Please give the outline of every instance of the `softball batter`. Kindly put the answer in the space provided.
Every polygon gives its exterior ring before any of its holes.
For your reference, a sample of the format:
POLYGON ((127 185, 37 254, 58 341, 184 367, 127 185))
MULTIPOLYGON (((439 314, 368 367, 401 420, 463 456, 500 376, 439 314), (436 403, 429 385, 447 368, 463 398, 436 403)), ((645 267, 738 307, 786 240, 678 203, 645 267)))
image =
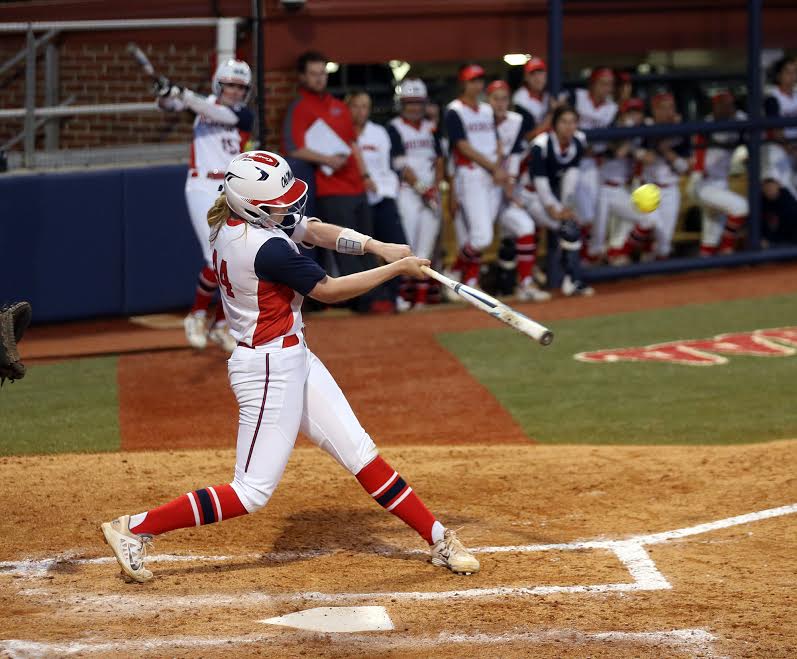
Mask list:
POLYGON ((206 316, 218 286, 211 260, 207 214, 217 197, 226 166, 232 158, 243 151, 251 133, 254 115, 245 105, 251 86, 251 70, 244 61, 230 60, 218 66, 212 81, 213 94, 206 98, 186 89, 175 86, 165 79, 156 84, 159 105, 163 110, 177 112, 188 110, 196 114, 188 175, 185 187, 185 196, 190 218, 202 250, 206 265, 199 274, 194 304, 184 323, 187 340, 193 348, 204 349, 209 339, 231 353, 237 344, 229 332, 221 304, 217 305, 215 320, 209 330, 206 316))
POLYGON ((238 343, 228 363, 229 380, 240 407, 234 479, 230 483, 189 492, 160 507, 134 515, 125 515, 102 525, 102 531, 125 574, 137 583, 149 580, 153 575, 144 565, 145 546, 152 536, 177 529, 198 526, 255 512, 266 505, 281 478, 299 430, 351 472, 366 491, 381 505, 415 530, 431 547, 431 563, 465 575, 478 572, 480 564, 451 531, 438 522, 414 491, 379 454, 370 436, 361 426, 343 394, 321 361, 305 346, 301 308, 305 294, 328 304, 354 298, 399 275, 422 277, 421 267, 430 261, 412 256, 408 246, 381 242, 361 233, 304 217, 307 183, 295 178, 287 162, 278 154, 262 151, 242 153, 229 164, 224 181, 224 191, 208 214, 213 262, 231 332, 238 343), (329 277, 314 261, 299 253, 296 243, 306 243, 352 255, 372 253, 388 261, 388 265, 338 278, 329 277))

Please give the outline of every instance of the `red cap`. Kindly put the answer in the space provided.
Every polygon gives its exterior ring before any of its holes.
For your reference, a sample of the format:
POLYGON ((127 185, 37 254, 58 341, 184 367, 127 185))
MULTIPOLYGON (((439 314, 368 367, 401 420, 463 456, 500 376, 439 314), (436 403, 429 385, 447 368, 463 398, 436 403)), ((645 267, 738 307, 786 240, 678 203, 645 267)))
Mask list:
POLYGON ((735 100, 733 95, 730 91, 726 90, 719 90, 711 96, 712 103, 717 103, 723 100, 729 100, 733 101, 735 100))
POLYGON ((644 102, 639 98, 633 97, 626 100, 621 104, 620 109, 620 113, 625 113, 634 110, 644 112, 644 102))
POLYGON ((547 67, 545 61, 537 57, 533 57, 528 60, 524 66, 524 73, 531 73, 537 71, 547 71, 547 67))
POLYGON ((674 98, 672 94, 668 92, 661 92, 651 97, 651 105, 657 105, 661 103, 666 100, 670 100, 674 101, 674 98))
POLYGON ((606 77, 607 78, 614 79, 615 76, 613 71, 609 68, 605 67, 601 67, 594 70, 592 72, 589 79, 590 84, 594 83, 597 79, 606 77))
POLYGON ((498 90, 503 89, 509 92, 510 88, 507 82, 503 80, 493 80, 486 88, 486 93, 489 95, 498 90))
POLYGON ((615 73, 618 80, 624 83, 632 82, 631 81, 631 74, 628 72, 623 71, 619 71, 615 73))
POLYGON ((458 77, 459 81, 463 82, 485 77, 485 71, 481 66, 474 64, 466 67, 461 70, 458 77))

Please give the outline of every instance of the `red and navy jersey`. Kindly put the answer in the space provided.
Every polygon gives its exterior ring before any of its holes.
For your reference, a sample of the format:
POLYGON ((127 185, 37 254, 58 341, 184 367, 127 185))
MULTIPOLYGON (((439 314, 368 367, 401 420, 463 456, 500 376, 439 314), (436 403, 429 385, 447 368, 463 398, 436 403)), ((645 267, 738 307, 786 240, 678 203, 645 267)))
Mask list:
POLYGON ((586 138, 583 133, 577 132, 566 148, 562 148, 553 130, 537 136, 531 143, 530 164, 530 175, 532 179, 539 177, 547 178, 552 192, 558 199, 560 195, 560 186, 562 177, 567 169, 574 167, 578 167, 586 149, 586 138))
POLYGON ((277 227, 271 228, 256 227, 243 221, 229 218, 211 243, 213 265, 217 275, 222 302, 232 336, 238 341, 254 347, 300 331, 303 326, 301 307, 304 298, 327 274, 313 260, 301 254, 296 245, 305 235, 307 218, 289 233, 277 227))
MULTIPOLYGON (((797 117, 797 91, 793 90, 789 93, 785 93, 778 87, 768 87, 764 103, 764 114, 768 117, 797 117)), ((784 140, 792 142, 797 141, 797 127, 787 127, 782 130, 784 140)), ((768 138, 772 140, 773 134, 772 130, 768 134, 768 138)))
POLYGON ((466 140, 471 147, 493 162, 497 160, 499 145, 493 110, 489 104, 481 102, 474 107, 457 98, 448 105, 444 118, 447 135, 450 142, 453 158, 456 165, 461 166, 472 166, 471 161, 455 147, 460 140, 466 140))
MULTIPOLYGON (((253 113, 244 104, 229 107, 238 119, 238 123, 233 125, 216 122, 198 113, 194 122, 190 159, 190 168, 199 170, 201 172, 224 171, 232 158, 245 150, 245 146, 250 137, 254 118, 253 113)), ((213 95, 206 99, 210 102, 218 102, 213 95)))

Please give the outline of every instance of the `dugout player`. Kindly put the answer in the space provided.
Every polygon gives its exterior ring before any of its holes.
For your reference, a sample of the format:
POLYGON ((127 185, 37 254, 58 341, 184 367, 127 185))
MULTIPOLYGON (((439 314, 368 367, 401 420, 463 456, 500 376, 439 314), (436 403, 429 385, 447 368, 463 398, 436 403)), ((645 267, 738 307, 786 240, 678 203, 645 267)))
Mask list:
POLYGON ((547 82, 547 67, 545 61, 536 57, 531 57, 524 66, 524 74, 523 85, 516 90, 512 97, 513 109, 529 118, 531 127, 525 136, 529 141, 537 135, 550 129, 551 109, 551 103, 549 95, 546 90, 547 82))
POLYGON ((458 78, 461 88, 461 95, 447 106, 444 120, 451 150, 451 158, 454 168, 454 192, 457 198, 458 210, 458 241, 461 247, 453 276, 461 275, 461 281, 471 286, 477 286, 483 250, 492 244, 493 236, 493 226, 497 218, 505 187, 509 181, 500 150, 493 111, 490 105, 480 100, 484 87, 485 71, 479 64, 465 64, 459 71, 458 78))
POLYGON ((578 130, 578 114, 572 107, 564 105, 556 108, 552 116, 552 129, 532 140, 528 175, 520 180, 523 185, 522 194, 526 208, 536 223, 558 233, 563 268, 565 272, 561 290, 565 296, 591 296, 595 291, 583 282, 580 263, 581 233, 575 209, 576 203, 576 193, 580 172, 579 166, 587 147, 585 135, 578 130))
POLYGON ((536 234, 534 222, 524 207, 519 182, 521 163, 527 160, 529 148, 525 138, 530 131, 530 117, 510 110, 510 87, 504 80, 496 80, 487 85, 487 99, 494 113, 500 149, 505 156, 504 165, 509 175, 509 181, 505 187, 499 212, 499 224, 504 236, 498 255, 498 266, 500 270, 507 271, 515 270, 516 295, 519 300, 541 302, 549 300, 551 296, 548 292, 540 290, 535 284, 532 274, 536 261, 536 234))
MULTIPOLYGON (((615 80, 614 72, 610 68, 600 67, 593 70, 586 89, 580 88, 574 90, 571 102, 579 117, 579 130, 585 130, 609 127, 614 122, 618 108, 612 97, 615 80)), ((607 143, 600 142, 590 144, 580 166, 581 171, 576 195, 578 219, 582 226, 584 236, 588 235, 598 210, 600 179, 600 168, 608 147, 607 143)))
POLYGON ((188 176, 185 187, 185 195, 190 218, 205 258, 205 266, 199 274, 194 303, 190 313, 184 320, 186 338, 191 346, 198 349, 206 348, 208 338, 230 353, 237 345, 229 333, 221 302, 217 304, 215 320, 209 330, 206 318, 209 306, 218 288, 210 257, 207 214, 218 195, 218 189, 229 161, 244 150, 252 130, 253 114, 246 106, 251 88, 251 70, 245 62, 238 60, 229 60, 218 66, 212 80, 212 95, 204 97, 190 90, 173 85, 167 78, 161 78, 155 84, 159 107, 165 111, 173 112, 190 111, 195 114, 188 176))
MULTIPOLYGON (((681 177, 689 171, 689 159, 691 155, 690 139, 684 136, 661 138, 648 138, 642 141, 644 152, 641 158, 643 162, 642 183, 655 183, 661 190, 661 200, 658 208, 649 214, 652 222, 652 235, 644 236, 642 242, 644 252, 650 245, 650 240, 654 240, 654 254, 657 259, 666 259, 670 254, 672 247, 672 239, 679 214, 681 197, 680 186, 681 177)), ((662 92, 653 96, 651 100, 652 123, 657 124, 680 123, 680 117, 676 112, 674 96, 668 92, 662 92)))
MULTIPOLYGON (((441 224, 440 186, 444 179, 445 167, 442 148, 435 122, 426 117, 428 98, 426 85, 421 79, 411 78, 403 80, 399 92, 400 114, 388 123, 387 130, 391 144, 392 167, 399 173, 401 183, 397 198, 398 208, 407 241, 414 253, 421 258, 432 260, 441 224)), ((425 277, 416 281, 410 298, 415 308, 421 308, 427 303, 430 280, 425 277)))
MULTIPOLYGON (((797 167, 797 127, 768 130, 766 143, 762 150, 763 210, 764 220, 763 235, 770 243, 797 242, 797 187, 795 183, 795 171, 797 167)), ((797 83, 797 59, 785 57, 774 63, 771 74, 774 85, 768 88, 764 104, 764 109, 766 117, 797 117, 797 93, 794 88, 797 83)))
POLYGON ((102 524, 102 531, 125 575, 136 582, 150 581, 152 574, 144 565, 145 547, 152 537, 169 531, 200 526, 252 513, 264 507, 279 483, 300 430, 350 472, 375 501, 415 530, 430 546, 432 564, 463 574, 479 572, 479 561, 461 544, 454 531, 443 527, 403 478, 380 456, 374 442, 360 424, 340 388, 321 361, 305 345, 301 307, 305 294, 327 303, 352 298, 399 275, 418 276, 429 261, 412 256, 408 246, 383 243, 361 233, 303 216, 308 184, 295 178, 287 162, 275 153, 256 151, 242 154, 229 164, 222 194, 207 217, 211 226, 213 258, 221 285, 221 296, 238 346, 228 362, 229 379, 239 405, 239 421, 234 478, 230 483, 197 489, 159 507, 102 524), (301 241, 356 256, 370 251, 390 264, 339 278, 329 277, 313 260, 300 253, 296 245, 301 241))
MULTIPOLYGON (((733 152, 744 143, 742 132, 723 132, 695 136, 694 166, 687 187, 687 195, 700 205, 702 213, 702 232, 700 255, 706 257, 719 253, 726 254, 734 251, 740 232, 746 221, 748 213, 748 203, 745 197, 729 189, 729 180, 733 152)), ((712 96, 712 113, 706 117, 706 121, 745 120, 747 115, 743 112, 736 110, 734 97, 728 90, 722 90, 712 96)))

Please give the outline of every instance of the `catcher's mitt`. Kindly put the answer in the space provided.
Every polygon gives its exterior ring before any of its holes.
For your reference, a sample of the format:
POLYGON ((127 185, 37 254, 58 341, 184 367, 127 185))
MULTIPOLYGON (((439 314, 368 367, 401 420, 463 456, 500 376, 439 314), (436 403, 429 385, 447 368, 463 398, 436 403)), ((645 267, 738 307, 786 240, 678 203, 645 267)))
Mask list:
POLYGON ((12 381, 23 378, 27 369, 21 361, 17 346, 30 322, 32 313, 31 305, 27 302, 19 302, 0 309, 0 387, 4 382, 6 378, 12 381))

